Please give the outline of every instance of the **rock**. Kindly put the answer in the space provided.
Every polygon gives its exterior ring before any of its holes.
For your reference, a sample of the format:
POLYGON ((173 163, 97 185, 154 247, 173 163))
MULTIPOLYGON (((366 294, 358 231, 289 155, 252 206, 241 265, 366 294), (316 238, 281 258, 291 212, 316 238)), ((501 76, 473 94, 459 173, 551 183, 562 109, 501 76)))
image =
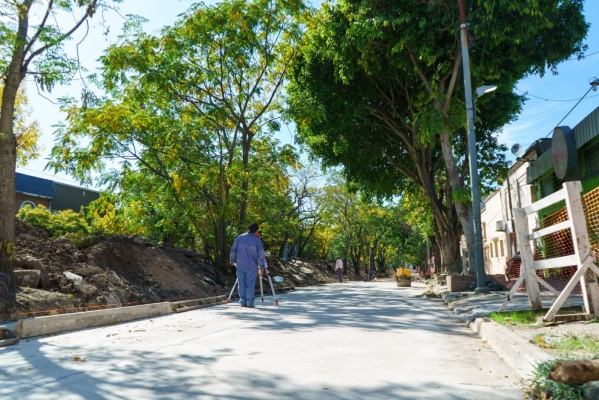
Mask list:
POLYGON ((599 360, 575 360, 571 361, 562 361, 557 363, 551 370, 548 378, 554 381, 564 383, 571 385, 578 385, 592 381, 599 381, 599 360))
POLYGON ((313 271, 309 268, 301 266, 299 269, 301 270, 299 271, 305 274, 313 274, 313 271))
POLYGON ((65 278, 66 278, 70 281, 76 282, 78 281, 82 281, 83 279, 84 278, 80 276, 71 272, 65 271, 63 274, 65 278))
POLYGON ((72 267, 72 269, 74 273, 83 277, 90 276, 102 273, 105 271, 102 268, 92 265, 81 263, 82 264, 77 264, 72 267))
POLYGON ((16 303, 17 307, 20 312, 28 312, 45 311, 67 309, 71 309, 75 307, 74 301, 73 297, 64 294, 37 289, 29 288, 22 288, 17 292, 16 299, 16 303))
POLYGON ((106 286, 108 282, 108 278, 106 274, 103 273, 95 275, 91 280, 91 284, 92 283, 98 287, 104 287, 106 286))
POLYGON ((40 282, 41 270, 26 270, 14 269, 14 279, 17 286, 33 288, 37 288, 40 282))
POLYGON ((85 282, 81 281, 77 281, 73 283, 73 288, 79 292, 88 295, 94 294, 97 290, 98 289, 94 286, 85 282))
POLYGON ((19 256, 15 257, 15 269, 36 270, 43 270, 43 263, 38 259, 30 255, 24 255, 19 257, 19 256))

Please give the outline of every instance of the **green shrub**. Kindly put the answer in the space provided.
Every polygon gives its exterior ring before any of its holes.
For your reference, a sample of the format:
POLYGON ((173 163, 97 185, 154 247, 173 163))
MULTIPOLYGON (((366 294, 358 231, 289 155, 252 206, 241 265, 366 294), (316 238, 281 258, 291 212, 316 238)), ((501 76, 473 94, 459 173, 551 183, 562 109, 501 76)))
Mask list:
POLYGON ((57 213, 53 213, 42 205, 34 208, 27 206, 19 210, 17 215, 20 219, 29 224, 46 230, 52 237, 58 237, 71 234, 78 235, 88 235, 91 231, 90 227, 82 213, 78 213, 71 210, 65 210, 57 213))

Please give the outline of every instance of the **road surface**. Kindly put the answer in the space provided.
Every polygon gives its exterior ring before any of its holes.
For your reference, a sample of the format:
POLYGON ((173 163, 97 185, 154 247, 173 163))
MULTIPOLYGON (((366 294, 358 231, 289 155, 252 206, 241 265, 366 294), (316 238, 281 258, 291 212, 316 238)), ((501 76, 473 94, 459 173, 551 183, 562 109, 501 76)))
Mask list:
POLYGON ((0 348, 0 399, 299 399, 357 399, 361 400, 414 399, 523 399, 523 394, 517 377, 487 345, 456 320, 439 300, 414 297, 426 290, 422 285, 399 289, 394 282, 356 282, 305 288, 280 296, 278 308, 269 296, 254 309, 241 308, 236 304, 223 305, 161 317, 25 340, 14 346, 0 348))

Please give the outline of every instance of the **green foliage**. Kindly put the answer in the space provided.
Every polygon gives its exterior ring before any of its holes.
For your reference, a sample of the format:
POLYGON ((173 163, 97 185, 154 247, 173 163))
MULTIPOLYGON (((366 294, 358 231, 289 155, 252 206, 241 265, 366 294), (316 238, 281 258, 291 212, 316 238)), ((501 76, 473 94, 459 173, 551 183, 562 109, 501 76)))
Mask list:
POLYGON ((553 333, 541 334, 535 336, 531 341, 532 343, 544 348, 554 349, 559 352, 562 357, 571 357, 578 356, 587 357, 599 354, 599 339, 596 335, 582 334, 576 334, 568 332, 567 334, 559 335, 553 333))
MULTIPOLYGON (((458 200, 455 206, 464 223, 470 207, 467 196, 468 178, 464 94, 461 84, 461 58, 459 34, 458 2, 408 0, 396 2, 383 2, 339 0, 333 3, 325 3, 310 25, 298 57, 294 60, 288 92, 290 108, 288 116, 296 122, 300 142, 307 145, 316 156, 322 158, 325 167, 341 167, 348 182, 358 185, 362 191, 386 198, 402 195, 408 181, 422 192, 432 210, 435 232, 447 251, 458 235, 456 216, 451 198, 458 200)), ((498 144, 497 134, 503 125, 514 119, 521 108, 523 97, 512 92, 516 83, 527 74, 555 69, 558 62, 584 50, 582 43, 588 27, 584 19, 581 0, 558 2, 522 2, 478 0, 468 6, 469 29, 474 39, 485 46, 472 46, 471 56, 478 61, 471 65, 473 86, 495 83, 499 86, 497 93, 478 100, 479 118, 476 122, 480 180, 483 194, 491 190, 506 171, 505 146, 498 144)))
POLYGON ((538 310, 534 311, 530 310, 522 310, 521 311, 499 312, 495 312, 491 313, 488 317, 494 321, 502 325, 533 325, 537 324, 538 318, 539 316, 543 315, 547 312, 543 310, 538 310))
POLYGON ((534 372, 534 376, 525 392, 533 398, 540 399, 567 400, 584 400, 584 390, 582 385, 570 385, 553 381, 548 378, 551 370, 560 360, 551 360, 553 361, 544 362, 539 364, 534 372))
POLYGON ((29 205, 19 210, 16 216, 29 224, 46 230, 52 237, 61 237, 69 234, 86 235, 91 234, 91 229, 82 213, 78 213, 71 210, 65 210, 57 213, 53 213, 42 205, 33 208, 29 205))
POLYGON ((31 73, 37 84, 43 89, 50 90, 57 84, 70 82, 72 77, 80 68, 79 60, 69 57, 64 49, 64 43, 70 39, 70 35, 79 22, 92 17, 96 11, 105 7, 110 3, 119 3, 123 0, 92 0, 38 1, 27 0, 16 2, 0 2, 0 15, 4 16, 0 22, 0 72, 3 77, 8 75, 11 61, 17 56, 17 65, 25 65, 21 73, 31 73), (24 20, 27 24, 25 30, 18 31, 18 24, 24 20), (66 23, 67 15, 76 18, 72 23, 66 23), (21 47, 27 50, 24 54, 18 54, 17 50, 21 47), (47 13, 53 17, 40 18, 47 13))
POLYGON ((214 5, 196 4, 171 27, 167 27, 158 35, 148 35, 139 29, 140 21, 132 21, 127 27, 128 35, 117 45, 111 46, 102 58, 102 75, 96 80, 109 95, 105 97, 87 96, 82 107, 69 100, 62 104, 68 120, 60 129, 50 165, 57 170, 67 171, 84 181, 89 181, 96 171, 102 173, 104 182, 110 183, 117 206, 113 211, 106 205, 96 211, 103 216, 101 229, 135 231, 151 240, 201 248, 218 263, 224 263, 230 242, 245 228, 247 218, 269 223, 275 237, 279 237, 281 226, 275 222, 278 209, 288 209, 290 205, 283 195, 287 184, 286 167, 296 162, 294 150, 270 140, 270 136, 279 128, 280 92, 302 28, 305 8, 301 1, 229 0, 214 5), (123 168, 118 172, 105 170, 106 160, 121 163, 123 168))

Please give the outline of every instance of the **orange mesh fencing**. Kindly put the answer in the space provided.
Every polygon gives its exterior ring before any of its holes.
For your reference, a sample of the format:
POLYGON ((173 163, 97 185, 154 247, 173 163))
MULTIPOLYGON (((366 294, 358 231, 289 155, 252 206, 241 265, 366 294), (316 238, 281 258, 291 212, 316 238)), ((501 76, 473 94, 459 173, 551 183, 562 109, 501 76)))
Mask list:
MULTIPOLYGON (((574 254, 573 238, 568 228, 542 237, 534 243, 534 259, 539 260, 565 256, 574 254)), ((586 219, 590 245, 596 255, 599 248, 599 186, 582 196, 583 207, 586 219)), ((537 275, 555 289, 561 292, 577 270, 577 265, 564 267, 536 270, 537 275)), ((543 209, 539 213, 539 229, 554 225, 568 220, 568 209, 564 205, 558 209, 543 215, 543 209)), ((520 274, 520 257, 516 256, 507 263, 506 276, 511 281, 515 281, 520 274)), ((579 297, 582 293, 579 282, 570 294, 579 297)), ((538 285, 541 295, 549 295, 554 296, 549 290, 542 285, 538 285)), ((517 292, 525 293, 526 287, 523 283, 517 292)), ((516 235, 512 233, 512 240, 516 240, 516 235)))

